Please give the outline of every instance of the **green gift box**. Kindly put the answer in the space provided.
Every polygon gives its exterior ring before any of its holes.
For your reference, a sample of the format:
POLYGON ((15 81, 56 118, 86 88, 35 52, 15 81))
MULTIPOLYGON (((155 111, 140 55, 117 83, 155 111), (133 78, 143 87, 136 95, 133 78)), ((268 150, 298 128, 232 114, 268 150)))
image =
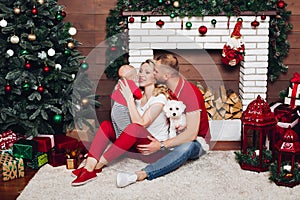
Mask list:
POLYGON ((35 154, 32 160, 26 162, 26 165, 31 168, 34 169, 38 169, 44 165, 48 163, 48 157, 47 153, 39 152, 36 154, 35 154))
POLYGON ((2 180, 4 181, 8 181, 13 179, 18 178, 24 177, 25 174, 24 169, 24 163, 22 158, 18 159, 17 158, 13 158, 10 154, 6 153, 2 154, 0 154, 0 175, 2 176, 2 180))
POLYGON ((37 141, 33 140, 19 139, 15 144, 14 142, 13 149, 13 156, 17 158, 20 158, 32 160, 35 154, 37 153, 38 143, 37 141))

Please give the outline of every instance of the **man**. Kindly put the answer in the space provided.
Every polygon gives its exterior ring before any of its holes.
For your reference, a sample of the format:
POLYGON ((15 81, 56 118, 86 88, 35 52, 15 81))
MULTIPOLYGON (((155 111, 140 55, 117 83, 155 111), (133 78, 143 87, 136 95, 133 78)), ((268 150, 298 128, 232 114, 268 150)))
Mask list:
POLYGON ((206 111, 202 94, 198 88, 194 85, 185 80, 180 76, 178 62, 177 58, 172 54, 163 54, 156 59, 156 63, 154 73, 157 82, 166 84, 170 90, 174 93, 178 100, 183 102, 186 106, 186 114, 187 126, 182 131, 180 126, 177 130, 182 132, 178 135, 163 142, 158 141, 155 138, 149 137, 152 142, 149 144, 138 146, 140 152, 146 155, 162 150, 169 150, 169 153, 157 161, 146 166, 143 170, 132 173, 119 173, 117 177, 117 187, 124 187, 132 183, 146 179, 151 180, 160 176, 162 176, 173 171, 182 165, 188 160, 198 159, 204 152, 200 143, 196 140, 198 135, 205 138, 207 143, 210 140, 209 125, 206 111))

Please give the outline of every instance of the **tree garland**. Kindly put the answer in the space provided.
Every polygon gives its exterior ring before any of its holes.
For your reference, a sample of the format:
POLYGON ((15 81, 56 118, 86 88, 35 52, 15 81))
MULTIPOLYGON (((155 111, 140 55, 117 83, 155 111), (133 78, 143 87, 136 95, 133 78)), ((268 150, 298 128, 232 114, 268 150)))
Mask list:
MULTIPOLYGON (((244 154, 240 152, 234 152, 236 161, 241 164, 247 164, 256 167, 260 165, 259 158, 255 151, 256 149, 253 147, 251 147, 247 149, 247 153, 245 154, 244 154)), ((267 148, 263 148, 262 151, 262 166, 260 167, 268 167, 272 159, 272 153, 271 151, 266 149, 267 148)))
POLYGON ((189 16, 187 17, 198 16, 218 15, 222 14, 228 16, 239 16, 242 12, 251 11, 255 14, 267 11, 276 11, 277 15, 271 17, 270 24, 269 59, 268 76, 270 81, 275 81, 279 76, 281 72, 286 73, 289 67, 283 64, 283 59, 288 55, 290 46, 287 37, 288 32, 292 29, 292 25, 287 21, 292 12, 286 10, 285 8, 287 4, 281 0, 267 0, 263 1, 259 0, 250 0, 246 1, 242 0, 180 0, 176 1, 172 0, 158 0, 154 1, 138 0, 118 0, 115 9, 111 10, 107 20, 107 32, 106 39, 108 47, 106 53, 106 68, 105 72, 108 78, 118 78, 117 72, 120 66, 127 63, 128 51, 127 18, 121 14, 125 11, 129 11, 133 12, 137 11, 146 12, 150 12, 154 14, 172 15, 180 17, 189 16))
POLYGON ((280 167, 280 171, 278 174, 277 161, 275 161, 275 162, 271 164, 269 169, 271 174, 271 175, 269 178, 269 180, 273 181, 273 182, 281 184, 287 186, 294 186, 294 184, 296 184, 300 183, 300 173, 297 162, 295 162, 295 166, 293 174, 289 173, 291 172, 287 170, 285 170, 283 166, 288 164, 287 162, 283 162, 280 167))

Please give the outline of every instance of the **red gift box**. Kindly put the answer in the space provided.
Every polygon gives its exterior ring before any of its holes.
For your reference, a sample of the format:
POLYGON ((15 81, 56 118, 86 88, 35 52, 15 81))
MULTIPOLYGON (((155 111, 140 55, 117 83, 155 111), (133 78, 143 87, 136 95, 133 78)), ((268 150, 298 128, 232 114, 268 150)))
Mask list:
POLYGON ((284 104, 279 104, 281 105, 277 105, 274 109, 274 113, 276 118, 278 122, 287 123, 292 123, 296 120, 297 120, 299 116, 298 117, 297 110, 300 108, 296 107, 292 108, 290 105, 284 104))
POLYGON ((51 148, 51 139, 48 137, 35 137, 31 139, 34 140, 38 142, 38 152, 48 152, 51 148))
POLYGON ((64 153, 58 153, 53 149, 48 153, 49 163, 50 165, 54 167, 61 166, 66 164, 66 154, 64 153))
POLYGON ((59 135, 54 135, 55 147, 56 151, 59 152, 65 152, 67 150, 73 150, 77 148, 78 147, 78 143, 77 139, 75 139, 71 137, 61 134, 57 134, 59 135))

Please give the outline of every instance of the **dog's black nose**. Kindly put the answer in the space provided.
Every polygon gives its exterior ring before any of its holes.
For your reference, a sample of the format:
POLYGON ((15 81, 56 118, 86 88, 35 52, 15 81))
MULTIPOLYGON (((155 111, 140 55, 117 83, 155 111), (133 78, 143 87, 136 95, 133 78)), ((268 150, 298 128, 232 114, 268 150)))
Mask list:
POLYGON ((176 116, 176 113, 171 114, 174 116, 176 116))

